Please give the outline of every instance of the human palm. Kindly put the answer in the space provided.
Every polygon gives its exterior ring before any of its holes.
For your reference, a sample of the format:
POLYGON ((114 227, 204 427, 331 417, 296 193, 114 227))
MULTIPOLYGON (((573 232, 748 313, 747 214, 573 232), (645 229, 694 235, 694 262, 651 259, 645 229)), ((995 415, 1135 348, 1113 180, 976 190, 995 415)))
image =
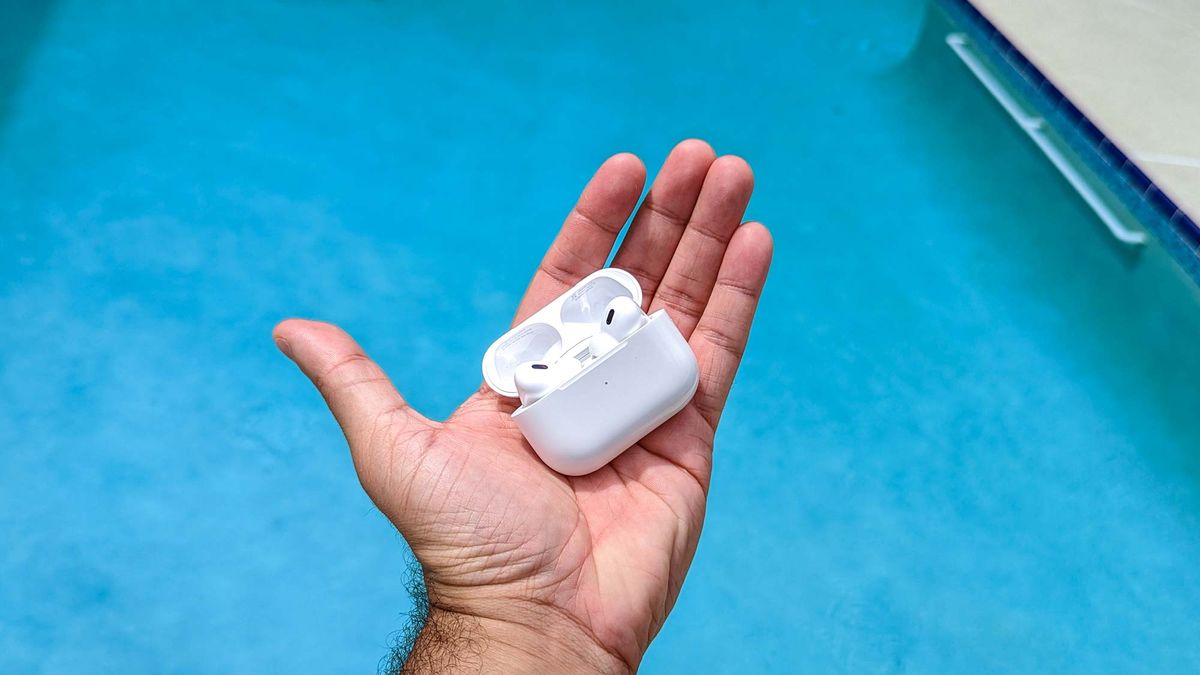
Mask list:
MULTIPOLYGON (((612 264, 631 272, 643 288, 644 310, 665 308, 693 349, 700 365, 700 385, 690 405, 606 466, 588 476, 566 477, 544 466, 509 417, 518 404, 481 386, 446 422, 430 421, 409 407, 383 373, 345 332, 326 323, 286 320, 274 330, 279 347, 313 380, 345 432, 359 477, 368 494, 405 537, 422 566, 430 605, 429 619, 413 650, 410 669, 633 671, 673 605, 696 547, 704 515, 715 430, 743 351, 770 260, 772 241, 765 227, 740 223, 754 183, 747 163, 733 156, 716 159, 709 145, 696 140, 680 143, 667 158, 612 264)), ((622 153, 607 160, 590 181, 535 274, 513 322, 519 322, 604 263, 642 191, 646 172, 637 157, 622 153)))

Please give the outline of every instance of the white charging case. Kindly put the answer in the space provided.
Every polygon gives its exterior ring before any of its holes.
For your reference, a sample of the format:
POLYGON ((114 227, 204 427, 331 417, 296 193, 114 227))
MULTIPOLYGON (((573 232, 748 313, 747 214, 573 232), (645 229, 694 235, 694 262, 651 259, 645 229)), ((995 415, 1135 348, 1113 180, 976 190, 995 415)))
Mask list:
POLYGON ((588 353, 589 339, 599 331, 608 302, 625 295, 641 305, 642 289, 631 274, 613 267, 594 272, 492 343, 485 354, 482 365, 485 382, 501 396, 518 397, 513 374, 520 364, 531 361, 549 362, 561 358, 576 358, 584 365, 581 371, 554 390, 512 412, 512 417, 537 454, 551 468, 565 475, 584 475, 599 469, 678 412, 690 401, 698 385, 698 366, 692 350, 664 309, 650 315, 647 322, 605 355, 592 359, 588 353))

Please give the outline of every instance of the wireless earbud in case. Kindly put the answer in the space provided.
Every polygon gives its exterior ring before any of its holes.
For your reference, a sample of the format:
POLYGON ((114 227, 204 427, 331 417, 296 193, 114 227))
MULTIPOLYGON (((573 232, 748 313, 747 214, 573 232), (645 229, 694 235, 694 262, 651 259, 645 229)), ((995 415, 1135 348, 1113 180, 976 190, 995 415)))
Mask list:
POLYGON ((593 273, 495 341, 483 356, 483 378, 500 395, 521 398, 523 403, 511 416, 536 452, 550 468, 567 475, 583 475, 599 469, 678 412, 691 400, 698 383, 698 367, 692 350, 664 309, 647 316, 640 309, 643 293, 631 274, 616 268, 604 268, 593 273))

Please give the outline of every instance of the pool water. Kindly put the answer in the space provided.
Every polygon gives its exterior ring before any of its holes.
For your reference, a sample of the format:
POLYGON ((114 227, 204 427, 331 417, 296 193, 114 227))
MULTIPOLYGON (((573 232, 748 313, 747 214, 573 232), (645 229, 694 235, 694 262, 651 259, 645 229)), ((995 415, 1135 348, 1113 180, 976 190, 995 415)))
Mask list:
POLYGON ((533 266, 592 169, 608 154, 628 149, 656 167, 676 140, 698 135, 754 164, 759 184, 749 215, 773 227, 778 252, 759 318, 719 436, 708 523, 678 606, 646 657, 644 672, 1179 672, 1200 670, 1200 296, 1156 245, 1134 255, 1115 246, 1092 214, 940 41, 946 30, 918 1, 804 3, 512 6, 351 1, 63 2, 0 7, 0 672, 363 673, 375 669, 408 610, 405 545, 359 490, 340 434, 316 393, 272 345, 270 327, 290 314, 334 320, 353 332, 419 409, 443 417, 479 382, 478 355, 505 328, 533 266))

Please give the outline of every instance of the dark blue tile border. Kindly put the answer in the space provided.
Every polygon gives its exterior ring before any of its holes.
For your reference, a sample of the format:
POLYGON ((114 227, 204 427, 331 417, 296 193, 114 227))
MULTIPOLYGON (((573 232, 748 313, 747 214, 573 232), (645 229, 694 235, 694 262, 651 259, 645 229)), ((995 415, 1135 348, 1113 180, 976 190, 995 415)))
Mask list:
POLYGON ((1164 246, 1196 282, 1200 285, 1200 224, 1190 217, 1146 176, 1144 172, 1108 138, 981 13, 967 0, 939 0, 943 9, 987 57, 994 69, 1027 100, 1034 104, 1079 157, 1106 182, 1107 186, 1164 246))

